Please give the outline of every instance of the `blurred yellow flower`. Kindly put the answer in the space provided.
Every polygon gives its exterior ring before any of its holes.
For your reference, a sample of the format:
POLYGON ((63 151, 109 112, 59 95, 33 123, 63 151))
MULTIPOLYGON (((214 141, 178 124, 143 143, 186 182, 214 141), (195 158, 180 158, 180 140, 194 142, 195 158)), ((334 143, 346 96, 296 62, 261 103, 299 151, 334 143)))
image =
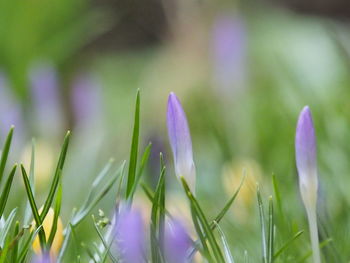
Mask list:
POLYGON ((241 182, 243 174, 245 174, 245 180, 235 201, 234 200, 234 205, 239 207, 235 210, 235 215, 237 215, 238 219, 245 220, 249 213, 248 213, 250 209, 254 203, 256 199, 256 186, 258 182, 261 182, 262 178, 262 170, 259 164, 255 160, 249 159, 244 159, 240 160, 233 161, 224 165, 222 172, 222 182, 227 195, 231 196, 234 192, 239 186, 241 182))
MULTIPOLYGON (((58 217, 56 234, 54 239, 50 250, 50 254, 52 258, 56 258, 61 247, 63 240, 63 225, 60 217, 58 217)), ((43 227, 46 237, 47 241, 49 237, 51 232, 52 226, 54 219, 54 209, 50 208, 43 222, 43 227)), ((41 254, 41 250, 39 238, 37 235, 32 245, 33 251, 37 254, 41 254)), ((43 208, 42 206, 39 211, 40 214, 43 208)), ((33 227, 35 224, 34 220, 32 223, 33 227)), ((32 226, 32 231, 34 228, 34 227, 33 228, 32 226)))
MULTIPOLYGON (((35 171, 35 186, 39 188, 45 185, 49 179, 53 172, 54 165, 54 161, 53 146, 49 145, 44 141, 37 141, 35 144, 35 161, 34 165, 35 171)), ((30 168, 32 147, 30 143, 24 149, 22 156, 22 163, 28 172, 30 168)))

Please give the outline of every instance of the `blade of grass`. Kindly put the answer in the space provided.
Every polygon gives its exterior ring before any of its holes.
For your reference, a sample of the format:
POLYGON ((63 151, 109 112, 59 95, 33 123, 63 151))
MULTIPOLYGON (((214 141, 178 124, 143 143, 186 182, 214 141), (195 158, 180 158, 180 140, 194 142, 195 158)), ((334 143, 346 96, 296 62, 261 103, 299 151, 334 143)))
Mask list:
POLYGON ((187 183, 183 177, 181 177, 181 181, 184 188, 186 194, 195 213, 203 228, 203 231, 213 252, 216 262, 225 262, 221 251, 207 220, 199 204, 196 199, 191 192, 189 188, 187 183))
MULTIPOLYGON (((42 225, 42 223, 33 194, 31 190, 30 183, 27 174, 23 165, 21 164, 22 177, 24 182, 25 187, 27 194, 28 199, 32 210, 33 215, 36 225, 37 228, 42 225)), ((45 250, 46 248, 46 240, 45 233, 43 229, 41 229, 38 234, 39 236, 40 244, 42 249, 45 250)))
POLYGON ((260 192, 259 186, 257 186, 257 196, 259 212, 260 223, 261 225, 262 244, 262 257, 263 263, 267 263, 268 247, 267 249, 266 233, 265 220, 264 213, 263 204, 260 192))
POLYGON ((268 253, 267 257, 268 263, 273 263, 274 259, 274 218, 273 203, 272 196, 270 196, 269 199, 269 204, 268 223, 268 253))
POLYGON ((132 139, 130 154, 129 165, 126 193, 126 199, 129 199, 130 196, 136 179, 136 171, 138 154, 139 134, 140 122, 139 124, 140 118, 140 92, 138 89, 137 93, 135 109, 134 124, 132 139))
POLYGON ((42 211, 40 215, 41 220, 42 222, 45 218, 52 204, 60 179, 65 161, 66 156, 68 148, 70 136, 70 131, 68 131, 64 139, 63 145, 61 151, 56 169, 54 176, 53 181, 50 188, 48 196, 43 207, 42 211))
POLYGON ((10 258, 11 258, 11 262, 15 263, 17 262, 18 250, 18 241, 17 237, 19 233, 19 221, 16 221, 15 230, 14 229, 13 240, 17 241, 13 244, 12 251, 10 258))
POLYGON ((302 230, 298 232, 282 246, 274 255, 274 259, 278 258, 278 256, 280 256, 284 251, 285 250, 289 247, 289 245, 304 233, 304 231, 302 230))
POLYGON ((135 192, 139 182, 142 176, 143 172, 143 171, 145 167, 148 162, 152 146, 152 145, 150 142, 147 147, 146 147, 141 159, 141 163, 139 169, 137 173, 136 179, 131 192, 130 194, 131 198, 133 196, 135 192))
POLYGON ((57 228, 58 219, 60 214, 62 197, 62 183, 59 183, 58 189, 57 189, 55 205, 54 210, 54 217, 50 233, 47 243, 48 250, 50 250, 56 234, 57 228))
POLYGON ((9 194, 12 184, 15 173, 17 168, 17 164, 15 164, 11 171, 4 187, 2 191, 2 193, 0 199, 0 219, 1 217, 2 216, 5 209, 9 194))
POLYGON ((0 184, 1 184, 4 174, 4 172, 6 164, 8 157, 11 144, 13 135, 14 127, 15 126, 11 126, 10 130, 5 141, 4 146, 2 150, 0 162, 0 184))
POLYGON ((225 236, 221 228, 218 223, 214 221, 214 223, 216 226, 221 237, 222 243, 223 245, 226 258, 226 262, 229 263, 234 263, 234 260, 230 250, 225 236))

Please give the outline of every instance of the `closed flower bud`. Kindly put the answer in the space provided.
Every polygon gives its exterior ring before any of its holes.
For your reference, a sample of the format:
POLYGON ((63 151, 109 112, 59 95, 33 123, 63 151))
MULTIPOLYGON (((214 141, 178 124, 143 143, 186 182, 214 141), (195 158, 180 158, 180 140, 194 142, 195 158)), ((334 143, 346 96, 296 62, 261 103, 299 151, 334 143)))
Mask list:
POLYGON ((185 113, 182 107, 180 102, 174 93, 170 93, 168 100, 167 119, 168 132, 170 143, 174 158, 175 170, 176 174, 179 178, 184 177, 193 193, 195 192, 195 187, 196 175, 194 161, 193 162, 192 144, 191 137, 185 113))

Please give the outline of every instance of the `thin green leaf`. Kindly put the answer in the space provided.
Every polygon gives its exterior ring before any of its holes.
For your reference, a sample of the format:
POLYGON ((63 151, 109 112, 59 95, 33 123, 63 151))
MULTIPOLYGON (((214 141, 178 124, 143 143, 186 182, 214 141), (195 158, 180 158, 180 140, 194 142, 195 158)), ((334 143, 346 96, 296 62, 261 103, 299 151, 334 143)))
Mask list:
POLYGON ((15 164, 11 171, 4 187, 2 191, 2 193, 0 199, 0 219, 5 209, 9 194, 12 184, 15 173, 16 172, 17 164, 15 164))
POLYGON ((45 218, 52 204, 58 185, 60 181, 65 160, 68 148, 70 136, 70 131, 68 131, 64 139, 63 145, 61 151, 52 183, 49 192, 48 197, 47 197, 41 213, 40 216, 42 222, 45 218))
POLYGON ((267 254, 268 263, 273 263, 274 259, 274 218, 273 203, 272 196, 270 196, 269 200, 269 204, 268 223, 268 256, 267 254))
POLYGON ((13 235, 13 239, 15 242, 14 241, 12 248, 10 244, 10 246, 12 249, 11 258, 11 262, 12 262, 16 263, 17 261, 18 249, 18 241, 19 227, 19 223, 17 220, 15 227, 14 233, 13 235))
POLYGON ((304 230, 302 230, 298 232, 282 246, 274 255, 274 259, 275 259, 283 253, 290 245, 292 243, 299 237, 304 233, 304 230))
POLYGON ((126 198, 127 200, 130 196, 134 187, 134 185, 136 178, 136 172, 138 153, 139 136, 140 120, 140 92, 138 89, 137 93, 135 109, 134 125, 133 132, 131 147, 130 153, 129 166, 127 182, 126 194, 126 198))
POLYGON ((226 262, 229 263, 234 263, 234 260, 230 250, 225 236, 221 228, 218 223, 214 221, 214 223, 216 226, 221 237, 222 243, 223 245, 226 258, 226 262))
POLYGON ((216 261, 220 263, 225 261, 219 246, 212 232, 208 222, 199 204, 196 199, 191 192, 189 187, 187 183, 183 177, 181 177, 181 181, 184 188, 186 194, 194 211, 196 216, 197 216, 202 228, 205 235, 208 240, 208 244, 209 243, 216 261))
POLYGON ((9 153, 10 148, 13 135, 14 127, 15 126, 11 126, 10 130, 5 141, 4 146, 2 150, 0 162, 0 184, 1 184, 4 174, 5 168, 9 153))
POLYGON ((47 244, 48 249, 50 249, 54 240, 55 235, 56 235, 58 219, 60 214, 62 197, 62 183, 60 183, 57 190, 56 197, 55 205, 54 210, 54 217, 53 221, 52 226, 47 244))
POLYGON ((211 224, 211 228, 214 229, 215 229, 215 226, 219 223, 231 206, 236 198, 245 180, 246 176, 245 173, 242 177, 241 181, 237 189, 234 193, 232 197, 230 199, 226 204, 224 207, 216 217, 212 223, 211 224), (213 223, 216 222, 217 224, 213 223))
MULTIPOLYGON (((117 262, 117 261, 114 257, 110 251, 110 247, 112 243, 111 241, 111 244, 108 244, 107 242, 100 231, 95 219, 95 218, 92 214, 92 218, 94 225, 94 227, 103 245, 105 250, 102 252, 105 253, 108 255, 112 262, 117 262)), ((98 252, 98 249, 97 250, 98 252)))
POLYGON ((262 251, 263 263, 267 263, 268 247, 267 249, 266 233, 265 220, 264 213, 263 204, 260 192, 259 186, 257 186, 257 196, 259 212, 260 222, 261 226, 262 242, 262 251))
MULTIPOLYGON (((21 165, 22 176, 27 194, 28 199, 31 207, 34 219, 36 223, 36 226, 37 228, 42 225, 42 223, 33 194, 31 190, 30 183, 27 174, 23 165, 21 165)), ((45 250, 46 248, 46 240, 45 233, 43 229, 42 228, 39 232, 39 237, 41 248, 45 250)))
POLYGON ((16 208, 12 210, 7 219, 5 222, 4 226, 1 230, 0 235, 0 247, 4 249, 6 238, 11 227, 13 221, 17 212, 17 208, 16 208))
POLYGON ((42 226, 39 226, 35 231, 31 232, 29 236, 24 243, 25 244, 21 247, 18 259, 18 262, 24 262, 29 250, 30 245, 32 244, 39 231, 42 229, 42 226))
POLYGON ((152 146, 152 145, 150 142, 147 147, 146 147, 141 159, 141 163, 139 169, 137 173, 136 179, 134 185, 133 183, 133 188, 130 194, 131 198, 133 196, 135 192, 139 182, 143 174, 143 171, 145 167, 148 162, 152 146))

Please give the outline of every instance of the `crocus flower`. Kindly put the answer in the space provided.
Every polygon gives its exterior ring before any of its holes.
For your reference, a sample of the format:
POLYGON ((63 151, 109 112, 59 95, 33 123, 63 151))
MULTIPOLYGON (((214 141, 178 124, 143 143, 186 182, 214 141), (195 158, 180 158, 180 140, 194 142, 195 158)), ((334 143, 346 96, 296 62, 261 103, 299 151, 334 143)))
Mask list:
POLYGON ((13 125, 16 127, 16 131, 14 135, 15 136, 13 142, 18 145, 19 144, 18 141, 22 141, 23 137, 24 124, 22 116, 21 108, 21 104, 16 100, 12 93, 8 82, 4 74, 0 71, 0 134, 1 138, 5 138, 8 133, 11 126, 13 125))
POLYGON ((40 133, 46 134, 50 134, 55 136, 59 135, 63 128, 63 114, 61 110, 59 91, 59 86, 57 73, 55 69, 51 64, 47 63, 40 63, 33 66, 29 74, 33 103, 40 133))
POLYGON ((185 228, 180 221, 176 220, 172 220, 166 224, 165 227, 164 243, 164 247, 166 262, 173 263, 185 263, 190 262, 189 256, 190 253, 190 249, 192 245, 192 241, 187 233, 185 228))
POLYGON ((305 106, 299 116, 296 132, 295 143, 296 165, 298 170, 300 190, 303 202, 305 206, 308 218, 312 245, 314 262, 317 263, 321 262, 320 258, 319 243, 317 224, 316 208, 317 200, 318 181, 317 174, 316 151, 316 137, 312 118, 310 110, 308 106, 305 106))
MULTIPOLYGON (((50 255, 52 260, 54 260, 58 254, 62 244, 63 240, 63 225, 60 217, 58 217, 56 233, 50 250, 50 255)), ((47 240, 49 237, 51 232, 52 226, 54 219, 54 209, 50 208, 43 222, 42 226, 44 230, 46 238, 47 240)), ((42 250, 40 244, 39 238, 37 235, 32 245, 33 250, 36 254, 41 256, 42 250)), ((40 214, 43 208, 43 207, 39 208, 39 212, 40 214)), ((33 227, 35 225, 35 221, 33 221, 32 223, 33 227)), ((44 258, 45 256, 46 255, 42 256, 44 258)))
POLYGON ((50 263, 52 262, 49 254, 43 254, 45 255, 40 255, 35 257, 32 262, 33 263, 50 263))
POLYGON ((102 114, 101 110, 102 106, 101 99, 101 94, 100 85, 97 80, 90 75, 86 74, 81 74, 76 77, 73 82, 72 89, 71 99, 72 105, 75 121, 78 125, 82 126, 86 126, 88 124, 92 125, 96 125, 96 121, 100 120, 102 114))
POLYGON ((119 255, 123 263, 140 263, 145 262, 144 258, 145 248, 144 231, 142 219, 141 214, 138 210, 132 209, 131 210, 126 207, 124 207, 117 217, 116 220, 114 242, 119 255))
POLYGON ((244 85, 246 57, 246 32, 244 22, 240 17, 230 14, 224 14, 217 17, 213 26, 213 41, 212 45, 214 73, 214 85, 220 89, 224 96, 231 95, 236 91, 244 85))
POLYGON ((176 174, 179 178, 184 177, 189 185, 190 188, 193 193, 195 192, 195 183, 196 175, 194 161, 193 162, 192 144, 191 137, 185 113, 182 107, 180 102, 177 97, 174 93, 170 93, 168 100, 167 119, 168 132, 170 143, 174 158, 175 170, 176 174))

